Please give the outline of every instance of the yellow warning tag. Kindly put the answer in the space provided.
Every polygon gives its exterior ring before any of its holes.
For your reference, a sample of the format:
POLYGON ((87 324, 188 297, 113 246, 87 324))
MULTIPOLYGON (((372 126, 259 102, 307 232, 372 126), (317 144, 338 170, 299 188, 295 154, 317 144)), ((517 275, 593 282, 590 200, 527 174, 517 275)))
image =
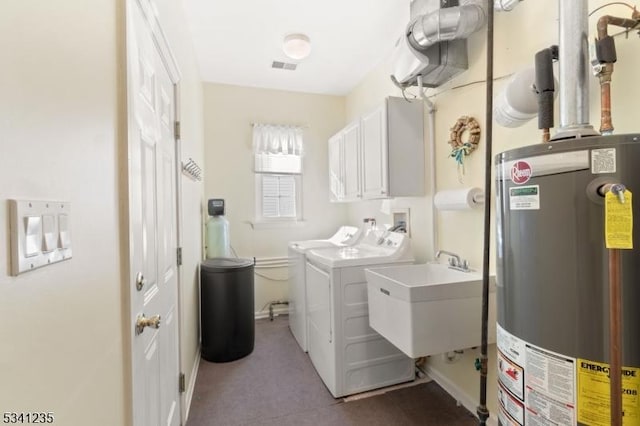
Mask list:
POLYGON ((619 196, 610 191, 605 194, 605 243, 607 249, 633 249, 633 239, 632 230, 633 226, 632 207, 632 193, 628 190, 624 190, 624 202, 622 202, 619 196))

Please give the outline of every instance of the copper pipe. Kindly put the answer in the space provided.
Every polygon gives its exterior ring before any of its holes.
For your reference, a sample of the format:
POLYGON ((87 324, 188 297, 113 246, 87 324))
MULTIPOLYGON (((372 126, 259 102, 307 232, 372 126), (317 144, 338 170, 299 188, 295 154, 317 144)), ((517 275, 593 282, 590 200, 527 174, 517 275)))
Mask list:
POLYGON ((621 327, 622 308, 621 302, 620 263, 620 253, 619 249, 609 249, 609 303, 610 307, 609 312, 609 359, 610 395, 611 399, 610 404, 610 416, 612 426, 622 426, 622 372, 621 368, 622 360, 621 346, 622 348, 621 327))
POLYGON ((612 25, 622 27, 628 29, 632 29, 639 25, 640 13, 634 9, 631 19, 623 18, 607 15, 605 15, 599 18, 597 24, 597 29, 598 39, 602 39, 608 35, 607 30, 608 25, 612 25))
MULTIPOLYGON (((602 64, 602 69, 599 74, 601 93, 601 123, 600 132, 603 134, 611 134, 614 129, 611 116, 611 94, 610 90, 611 78, 613 71, 613 63, 602 64)), ((600 17, 597 22, 597 29, 598 39, 601 40, 608 36, 608 25, 614 25, 628 29, 632 29, 636 27, 640 24, 640 13, 634 9, 631 19, 623 18, 607 15, 600 17)))
POLYGON ((613 70, 613 64, 605 64, 602 72, 600 75, 601 108, 601 117, 600 132, 603 134, 611 134, 614 130, 611 113, 611 94, 610 90, 611 82, 611 74, 613 70))
POLYGON ((543 131, 542 142, 544 143, 548 143, 550 140, 550 129, 548 128, 544 128, 543 131))

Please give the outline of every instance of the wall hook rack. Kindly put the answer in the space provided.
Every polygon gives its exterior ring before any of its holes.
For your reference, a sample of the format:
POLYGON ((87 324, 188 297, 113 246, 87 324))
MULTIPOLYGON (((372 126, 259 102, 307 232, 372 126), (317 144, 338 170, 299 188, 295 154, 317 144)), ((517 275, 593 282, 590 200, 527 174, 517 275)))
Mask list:
POLYGON ((182 173, 188 177, 195 181, 202 181, 202 169, 198 165, 193 159, 189 158, 187 162, 182 162, 182 173))

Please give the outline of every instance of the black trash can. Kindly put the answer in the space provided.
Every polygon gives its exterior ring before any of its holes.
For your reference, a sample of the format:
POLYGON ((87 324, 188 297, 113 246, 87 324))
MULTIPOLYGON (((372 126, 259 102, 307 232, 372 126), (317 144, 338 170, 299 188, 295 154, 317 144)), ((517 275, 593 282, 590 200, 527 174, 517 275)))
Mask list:
POLYGON ((205 360, 215 362, 227 362, 241 358, 251 353, 254 347, 255 326, 254 311, 254 260, 238 258, 214 258, 203 261, 201 265, 201 290, 200 294, 202 347, 201 354, 205 360))

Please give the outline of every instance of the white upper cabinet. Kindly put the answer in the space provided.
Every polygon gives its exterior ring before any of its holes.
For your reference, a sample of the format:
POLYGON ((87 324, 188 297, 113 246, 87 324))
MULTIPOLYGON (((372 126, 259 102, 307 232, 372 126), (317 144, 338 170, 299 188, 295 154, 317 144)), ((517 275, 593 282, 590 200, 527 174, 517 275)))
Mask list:
POLYGON ((361 136, 360 131, 360 122, 355 122, 344 128, 344 171, 345 193, 343 201, 355 201, 362 198, 360 170, 360 166, 361 162, 360 158, 361 154, 360 143, 361 136))
POLYGON ((423 196, 425 191, 425 174, 424 125, 423 104, 419 101, 409 102, 402 98, 388 97, 381 106, 366 114, 340 131, 329 140, 329 151, 332 201, 351 201, 402 196, 423 196), (334 175, 339 168, 341 179, 334 179, 334 175), (340 181, 341 185, 333 184, 340 181))
POLYGON ((344 128, 329 139, 328 148, 331 201, 355 201, 362 199, 360 172, 360 143, 361 138, 360 131, 360 121, 357 120, 344 128))
POLYGON ((387 155, 388 149, 387 126, 387 108, 386 101, 384 105, 361 117, 362 139, 362 189, 363 197, 368 199, 383 198, 387 196, 388 192, 388 159, 387 155))

